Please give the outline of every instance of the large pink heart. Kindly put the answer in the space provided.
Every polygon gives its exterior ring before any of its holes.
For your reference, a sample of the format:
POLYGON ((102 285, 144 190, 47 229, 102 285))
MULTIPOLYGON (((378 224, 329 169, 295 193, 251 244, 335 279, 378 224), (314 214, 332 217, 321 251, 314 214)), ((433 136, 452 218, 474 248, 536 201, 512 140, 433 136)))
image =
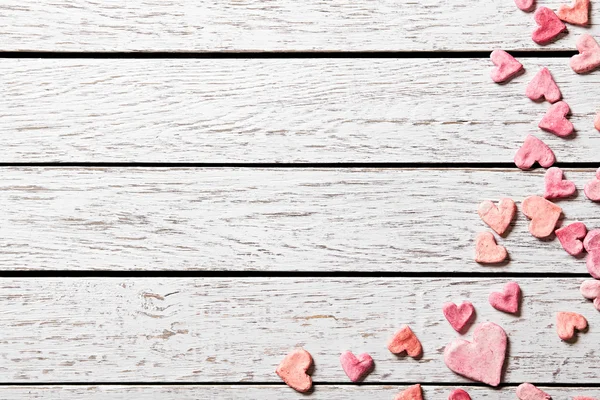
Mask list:
POLYGON ((505 359, 507 344, 507 336, 504 330, 499 326, 490 322, 479 324, 475 329, 473 336, 473 342, 459 339, 449 344, 444 351, 444 359, 447 366, 453 371, 468 378, 488 384, 493 386, 497 386, 501 380, 502 369, 505 359))

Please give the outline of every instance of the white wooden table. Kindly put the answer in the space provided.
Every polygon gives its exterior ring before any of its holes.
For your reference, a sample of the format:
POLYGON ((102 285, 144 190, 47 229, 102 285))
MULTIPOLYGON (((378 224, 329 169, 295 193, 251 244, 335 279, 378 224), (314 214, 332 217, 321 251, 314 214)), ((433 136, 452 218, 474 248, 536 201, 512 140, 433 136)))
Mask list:
MULTIPOLYGON (((569 27, 569 35, 544 48, 531 41, 532 16, 517 9, 512 0, 331 0, 51 0, 1 0, 0 15, 0 399, 325 399, 389 399, 409 384, 422 383, 426 400, 445 399, 454 387, 466 387, 474 399, 515 399, 515 387, 525 381, 541 386, 556 399, 600 395, 600 315, 577 289, 587 275, 584 259, 570 257, 556 240, 537 240, 528 233, 526 219, 520 212, 509 235, 503 240, 511 259, 502 267, 484 267, 473 262, 474 236, 486 228, 475 212, 480 201, 508 196, 520 203, 527 195, 542 194, 544 170, 518 171, 511 159, 527 134, 534 134, 548 143, 580 193, 573 199, 560 201, 565 222, 581 220, 591 228, 600 228, 600 205, 588 201, 581 190, 599 165, 600 135, 590 122, 600 107, 600 72, 578 76, 567 66, 581 32, 600 36, 600 4, 592 0, 591 28, 569 27), (468 299, 476 305, 476 322, 493 321, 505 327, 511 343, 500 390, 463 379, 446 368, 442 355, 444 346, 458 336, 443 318, 442 303, 468 299), (536 125, 548 106, 525 98, 525 86, 542 65, 550 68, 572 110, 577 135, 568 141, 540 131, 536 125), (273 371, 285 354, 299 345, 313 354, 315 391, 307 397, 284 385, 273 371), (494 48, 516 51, 528 71, 505 86, 491 83, 489 53, 494 48), (391 355, 385 342, 401 324, 410 324, 425 346, 420 361, 391 355), (371 353, 377 366, 362 386, 350 384, 338 362, 342 350, 371 353), (487 304, 488 294, 512 280, 520 282, 524 294, 519 316, 504 315, 487 304), (586 316, 591 326, 575 343, 562 343, 555 332, 556 311, 576 311, 586 316)), ((556 9, 562 0, 547 0, 540 4, 556 9)))

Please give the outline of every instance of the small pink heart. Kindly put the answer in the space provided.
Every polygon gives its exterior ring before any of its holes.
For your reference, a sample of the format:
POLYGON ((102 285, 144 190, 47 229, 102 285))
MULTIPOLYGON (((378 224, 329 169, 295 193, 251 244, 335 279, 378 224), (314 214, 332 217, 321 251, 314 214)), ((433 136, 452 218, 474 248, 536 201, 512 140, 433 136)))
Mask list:
POLYGON ((366 353, 361 354, 357 357, 351 351, 344 351, 339 358, 343 369, 352 382, 357 382, 361 381, 373 370, 374 362, 371 356, 366 353))
POLYGON ((561 92, 547 67, 543 67, 534 77, 527 86, 526 91, 526 96, 534 101, 538 101, 544 99, 552 103, 554 103, 560 100, 562 96, 561 92))
POLYGON ((528 12, 532 11, 534 9, 535 1, 536 0, 514 0, 517 7, 523 11, 528 12))
POLYGON ((599 229, 595 229, 590 231, 586 234, 584 241, 583 239, 583 245, 586 251, 590 252, 594 252, 595 251, 600 250, 600 231, 599 229))
POLYGON ((587 328, 588 324, 586 319, 581 315, 577 313, 571 312, 557 312, 557 328, 558 336, 563 340, 568 340, 572 339, 575 333, 575 330, 581 331, 587 328))
POLYGON ((473 342, 469 342, 464 340, 457 340, 447 345, 444 351, 444 360, 449 369, 468 378, 494 386, 496 386, 500 383, 502 370, 505 358, 507 343, 507 336, 504 330, 499 326, 490 322, 479 324, 475 329, 473 336, 473 342))
POLYGON ((566 26, 552 10, 546 7, 539 7, 534 14, 534 18, 538 26, 532 33, 532 40, 538 44, 542 45, 547 44, 554 40, 558 35, 567 30, 566 26))
POLYGON ((576 192, 576 188, 575 184, 571 181, 564 179, 563 172, 559 167, 553 167, 548 169, 545 175, 545 188, 544 197, 547 199, 566 198, 572 195, 576 192))
POLYGON ((494 236, 491 232, 483 232, 478 234, 476 238, 475 261, 482 264, 495 264, 504 261, 507 257, 507 251, 503 246, 497 245, 494 236))
POLYGON ((450 324, 457 332, 461 332, 473 316, 475 310, 471 302, 465 301, 459 306, 451 302, 445 303, 443 306, 443 311, 444 315, 450 324))
POLYGON ((521 400, 550 400, 551 396, 539 389, 535 386, 529 383, 523 383, 517 387, 516 391, 517 397, 521 400))
POLYGON ((421 384, 417 384, 412 386, 397 394, 394 398, 394 400, 423 400, 422 393, 421 384))
POLYGON ((583 26, 588 24, 589 8, 590 0, 575 0, 573 6, 564 5, 560 5, 558 10, 557 15, 560 19, 566 22, 577 25, 581 25, 583 26))
POLYGON ((300 348, 291 352, 285 357, 276 370, 276 372, 287 385, 299 392, 308 392, 312 387, 312 379, 307 373, 308 369, 312 366, 313 361, 311 355, 305 350, 300 348))
POLYGON ((388 347, 389 351, 395 354, 400 354, 406 351, 407 354, 413 358, 418 357, 422 354, 422 347, 421 343, 413 332, 408 325, 403 325, 400 330, 396 332, 392 338, 388 342, 388 347))
POLYGON ((584 248, 583 241, 587 233, 587 229, 584 223, 580 222, 574 222, 555 231, 556 236, 567 253, 571 255, 576 256, 582 253, 584 248))
POLYGON ((593 304, 596 309, 600 311, 600 281, 596 280, 587 280, 581 283, 580 290, 581 294, 587 299, 593 300, 593 304))
POLYGON ((546 114, 539 123, 538 127, 544 130, 552 133, 560 137, 565 137, 570 135, 574 130, 573 124, 565 117, 570 113, 570 108, 567 103, 563 101, 560 101, 550 106, 546 114))
POLYGON ((571 58, 570 65, 573 70, 574 71, 579 74, 587 73, 592 71, 600 66, 600 46, 592 36, 588 34, 583 34, 578 39, 576 45, 580 54, 575 55, 571 58))
POLYGON ((595 178, 588 182, 584 187, 584 192, 586 196, 589 199, 593 201, 600 201, 600 167, 596 172, 595 178))
POLYGON ((596 279, 600 279, 600 250, 593 250, 588 252, 586 259, 586 267, 590 275, 596 279))
POLYGON ((523 70, 523 65, 508 53, 502 50, 494 50, 491 54, 490 58, 496 67, 493 68, 491 74, 492 80, 497 83, 505 82, 517 75, 523 70))
POLYGON ((500 235, 503 235, 513 219, 517 209, 515 202, 509 198, 502 198, 499 203, 499 208, 492 201, 486 200, 481 203, 478 208, 478 213, 482 220, 496 232, 500 235))
POLYGON ((522 204, 522 211, 531 221, 529 225, 529 231, 534 237, 541 238, 545 238, 553 233, 557 222, 562 212, 562 208, 540 196, 530 196, 525 199, 522 204))
POLYGON ((539 139, 531 135, 528 135, 520 149, 515 153, 514 161, 518 168, 523 169, 528 169, 532 167, 537 160, 541 167, 547 168, 553 165, 556 160, 555 156, 551 149, 543 142, 539 139))
POLYGON ((504 287, 503 292, 494 292, 490 293, 489 298, 489 302, 492 306, 494 308, 501 311, 514 314, 518 312, 521 292, 520 287, 517 282, 508 282, 504 287))
POLYGON ((471 398, 469 394, 465 391, 461 389, 455 389, 455 390, 451 392, 448 398, 448 400, 471 400, 471 398))

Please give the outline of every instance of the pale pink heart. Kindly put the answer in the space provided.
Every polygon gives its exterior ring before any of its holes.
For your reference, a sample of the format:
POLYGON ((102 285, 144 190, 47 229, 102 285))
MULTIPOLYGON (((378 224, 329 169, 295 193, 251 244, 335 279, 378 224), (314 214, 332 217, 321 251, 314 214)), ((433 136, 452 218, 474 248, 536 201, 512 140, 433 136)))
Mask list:
POLYGON ((538 26, 532 33, 532 40, 538 44, 543 45, 549 43, 559 36, 563 32, 567 30, 566 26, 552 10, 546 7, 539 7, 534 14, 534 18, 538 26))
POLYGON ((545 180, 545 185, 544 198, 549 199, 564 198, 572 196, 576 191, 576 185, 571 181, 564 179, 563 171, 557 167, 553 167, 548 169, 545 175, 544 182, 545 180))
POLYGON ((565 251, 571 255, 576 256, 582 253, 584 249, 583 241, 587 233, 587 229, 584 223, 580 222, 575 222, 556 230, 555 229, 555 234, 565 251))
POLYGON ((572 339, 575 333, 575 330, 582 331, 588 327, 588 323, 585 317, 580 314, 572 312, 557 312, 557 332, 559 337, 563 340, 568 340, 572 339))
POLYGON ((517 75, 523 70, 523 65, 508 53, 502 50, 494 50, 491 54, 490 58, 496 67, 493 68, 491 74, 492 80, 497 83, 505 82, 517 75))
POLYGON ((563 101, 559 101, 549 107, 548 111, 539 123, 538 127, 544 130, 552 133, 560 137, 565 137, 570 135, 574 130, 573 124, 565 117, 570 113, 570 108, 567 103, 563 101))
POLYGON ((590 0, 575 0, 574 4, 570 6, 564 4, 560 5, 556 15, 562 20, 569 23, 583 26, 588 24, 589 16, 589 10, 590 0))
POLYGON ((534 164, 536 162, 545 168, 552 166, 556 160, 555 156, 551 149, 543 142, 539 139, 531 135, 528 135, 519 150, 515 153, 514 161, 518 168, 523 169, 530 169, 534 164))
POLYGON ((473 342, 459 339, 447 345, 444 351, 444 360, 449 369, 468 378, 488 384, 493 386, 497 386, 501 380, 502 369, 505 359, 507 344, 507 336, 504 330, 499 326, 491 322, 487 322, 479 325, 475 328, 473 336, 473 342))
POLYGON ((497 245, 494 236, 491 232, 483 232, 478 234, 476 238, 475 261, 482 264, 494 264, 502 262, 507 258, 508 254, 506 250, 503 246, 497 245))
POLYGON ((593 300, 593 304, 596 309, 600 311, 600 281, 596 280, 587 280, 581 283, 580 290, 581 294, 587 299, 593 300))
POLYGON ((534 77, 530 82, 526 89, 526 96, 532 100, 536 101, 544 99, 552 103, 554 103, 560 100, 562 96, 561 92, 547 67, 543 67, 534 77))
POLYGON ((461 389, 454 389, 450 394, 448 398, 448 400, 471 400, 469 393, 461 389))
POLYGON ((505 312, 514 314, 518 312, 519 308, 519 303, 521 294, 521 290, 519 285, 515 282, 508 282, 504 287, 502 292, 494 292, 490 293, 489 298, 489 303, 496 309, 505 312))
POLYGON ((583 241, 583 245, 586 250, 586 251, 591 252, 595 251, 600 250, 600 229, 596 229, 589 231, 586 235, 584 240, 583 241))
POLYGON ((547 237, 553 233, 562 212, 562 208, 540 196, 528 196, 522 203, 522 211, 531 221, 529 225, 529 231, 534 237, 541 238, 547 237))
POLYGON ((499 204, 498 208, 492 201, 486 200, 481 203, 478 208, 478 213, 481 219, 497 233, 503 235, 513 219, 517 209, 515 202, 509 198, 501 198, 499 204))
POLYGON ((372 370, 374 366, 374 362, 372 358, 369 354, 365 353, 355 356, 351 351, 344 351, 339 358, 343 369, 352 382, 358 382, 363 380, 372 370))
POLYGON ((313 362, 311 355, 305 350, 300 348, 291 352, 285 357, 276 370, 276 372, 287 385, 299 392, 308 392, 312 387, 312 379, 307 373, 313 362))
POLYGON ((422 393, 421 384, 417 384, 412 386, 397 394, 394 398, 394 400, 423 400, 422 393))
POLYGON ((535 4, 535 0, 514 0, 518 8, 523 11, 528 12, 532 11, 534 8, 535 4))
POLYGON ((588 34, 582 34, 577 41, 577 48, 580 54, 575 55, 571 58, 570 65, 573 70, 574 71, 579 74, 587 73, 592 71, 600 66, 600 46, 592 36, 588 34))
POLYGON ((539 389, 535 386, 529 383, 523 383, 517 387, 516 391, 517 397, 521 400, 550 400, 551 396, 539 389))
POLYGON ((593 201, 600 201, 600 167, 595 174, 595 178, 588 182, 584 187, 584 192, 586 196, 589 199, 593 201))
POLYGON ((600 279, 600 250, 593 250, 588 252, 586 259, 586 267, 590 275, 596 279, 600 279))
POLYGON ((465 301, 459 306, 451 302, 445 303, 443 306, 443 311, 444 315, 450 324, 456 332, 461 332, 473 316, 475 310, 472 303, 465 301))

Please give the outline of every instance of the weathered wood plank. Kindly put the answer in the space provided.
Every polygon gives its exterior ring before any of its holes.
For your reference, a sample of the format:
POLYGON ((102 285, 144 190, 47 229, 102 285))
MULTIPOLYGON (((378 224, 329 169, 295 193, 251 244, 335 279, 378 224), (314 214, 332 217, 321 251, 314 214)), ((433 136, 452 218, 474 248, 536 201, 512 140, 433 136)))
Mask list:
POLYGON ((593 126, 593 119, 600 104, 589 99, 600 98, 600 74, 577 75, 568 67, 568 59, 522 59, 527 69, 526 74, 503 86, 494 84, 489 77, 491 63, 484 59, 364 59, 144 60, 142 69, 139 60, 5 59, 0 66, 0 139, 0 158, 3 162, 66 161, 89 162, 512 162, 514 154, 527 134, 536 134, 549 144, 562 162, 596 162, 600 136, 593 126), (572 118, 578 134, 572 139, 565 140, 541 131, 536 125, 547 110, 547 103, 534 103, 524 96, 526 84, 544 64, 551 69, 573 111, 572 118))
MULTIPOLYGON (((228 2, 209 0, 140 0, 97 2, 92 1, 4 0, 0 6, 1 51, 184 51, 193 52, 216 51, 343 51, 488 50, 493 47, 540 50, 548 48, 573 50, 576 36, 585 31, 598 35, 598 8, 592 8, 591 30, 569 26, 571 34, 548 47, 540 47, 532 41, 530 35, 535 26, 530 14, 519 11, 512 1, 489 0, 476 2, 466 2, 458 0, 423 0, 418 2, 374 1, 367 0, 326 2, 319 0, 266 2, 259 0, 228 2)), ((548 0, 543 5, 556 9, 565 0, 548 0)))
MULTIPOLYGON (((342 169, 98 168, 2 168, 0 179, 0 269, 149 270, 372 271, 417 272, 539 272, 586 273, 585 261, 568 256, 557 240, 539 240, 530 235, 526 218, 519 211, 514 228, 506 238, 498 241, 508 248, 511 260, 507 265, 498 267, 482 266, 474 262, 474 237, 487 228, 476 213, 480 201, 508 196, 519 202, 528 195, 543 193, 543 171, 427 169, 342 169)), ((568 221, 581 220, 591 228, 600 227, 599 205, 588 200, 581 192, 583 185, 594 176, 594 169, 565 172, 581 191, 576 199, 559 202, 568 221)))
MULTIPOLYGON (((3 332, 0 342, 0 382, 17 382, 280 382, 274 371, 285 354, 294 346, 303 346, 314 356, 315 364, 314 381, 319 382, 348 382, 339 364, 339 353, 348 349, 358 352, 370 352, 377 366, 365 382, 466 382, 444 366, 443 348, 458 336, 442 316, 441 306, 444 302, 471 299, 477 310, 476 323, 494 321, 503 327, 509 336, 510 348, 504 382, 518 383, 523 381, 589 384, 600 382, 597 367, 600 357, 595 350, 600 337, 600 314, 578 291, 582 279, 519 279, 524 295, 521 316, 508 315, 493 309, 487 302, 489 292, 503 288, 506 279, 427 279, 379 278, 375 279, 289 278, 259 278, 251 279, 217 278, 194 279, 188 278, 73 278, 25 279, 5 278, 0 281, 3 332), (420 360, 395 356, 386 349, 386 341, 404 323, 410 325, 423 343, 424 353, 420 360), (591 329, 572 344, 561 342, 556 333, 555 313, 564 310, 579 312, 588 318, 591 329)), ((473 327, 464 337, 471 338, 473 327)))
MULTIPOLYGON (((356 399, 389 400, 407 386, 385 386, 381 387, 363 386, 316 385, 313 393, 309 396, 297 393, 284 386, 233 386, 86 386, 28 386, 6 387, 0 388, 0 396, 6 396, 12 400, 29 400, 55 398, 59 398, 63 400, 129 400, 133 398, 140 400, 153 400, 159 398, 165 400, 196 400, 200 398, 207 399, 297 399, 356 399)), ((553 396, 554 400, 571 400, 574 395, 583 396, 598 397, 600 392, 597 388, 573 387, 539 387, 553 396)), ((473 387, 466 388, 473 398, 491 400, 513 400, 515 396, 515 387, 496 389, 473 387)), ((446 399, 453 388, 440 386, 425 386, 423 390, 425 400, 446 399)))

